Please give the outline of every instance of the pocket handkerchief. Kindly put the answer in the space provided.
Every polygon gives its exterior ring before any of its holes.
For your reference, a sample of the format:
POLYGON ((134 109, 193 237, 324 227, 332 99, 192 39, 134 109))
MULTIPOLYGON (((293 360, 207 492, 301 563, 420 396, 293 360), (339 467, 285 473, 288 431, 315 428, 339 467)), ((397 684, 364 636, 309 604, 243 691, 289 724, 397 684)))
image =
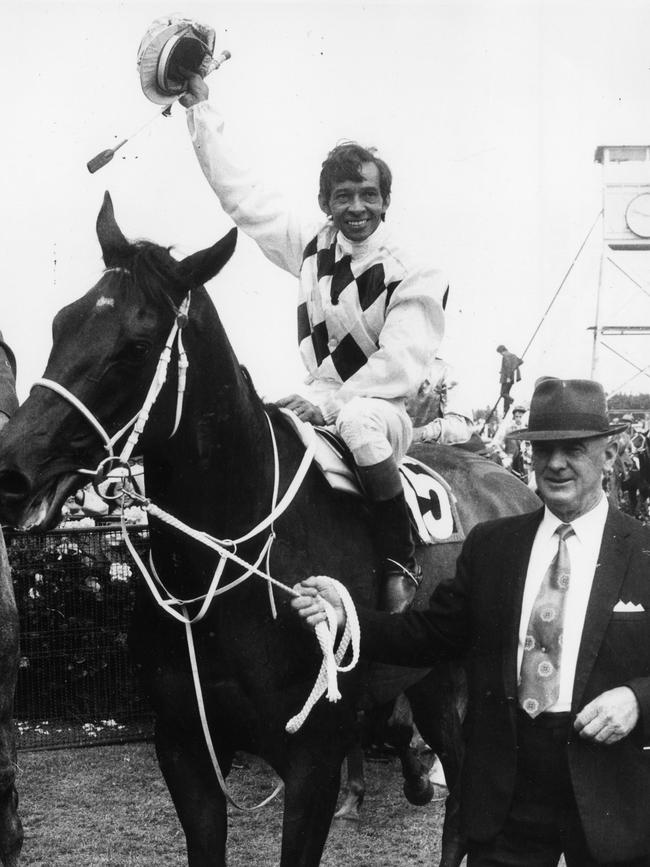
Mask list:
POLYGON ((644 606, 638 603, 626 602, 619 600, 613 608, 613 612, 636 613, 641 613, 645 611, 644 606))

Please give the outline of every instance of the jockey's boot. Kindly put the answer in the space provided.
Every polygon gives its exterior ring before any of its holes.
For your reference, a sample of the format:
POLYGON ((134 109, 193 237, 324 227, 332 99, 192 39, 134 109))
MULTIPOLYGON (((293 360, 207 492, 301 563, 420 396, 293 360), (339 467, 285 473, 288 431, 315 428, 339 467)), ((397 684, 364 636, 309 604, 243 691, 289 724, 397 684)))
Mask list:
POLYGON ((422 571, 415 559, 415 546, 411 530, 409 513, 403 492, 393 498, 373 503, 374 518, 379 550, 382 555, 380 595, 380 608, 390 613, 399 613, 410 608, 422 578, 422 571))
POLYGON ((421 579, 421 570, 415 560, 415 545, 412 537, 409 514, 396 461, 392 457, 372 466, 358 467, 361 480, 372 506, 373 535, 377 549, 381 557, 380 592, 380 608, 391 613, 399 613, 410 608, 421 579))

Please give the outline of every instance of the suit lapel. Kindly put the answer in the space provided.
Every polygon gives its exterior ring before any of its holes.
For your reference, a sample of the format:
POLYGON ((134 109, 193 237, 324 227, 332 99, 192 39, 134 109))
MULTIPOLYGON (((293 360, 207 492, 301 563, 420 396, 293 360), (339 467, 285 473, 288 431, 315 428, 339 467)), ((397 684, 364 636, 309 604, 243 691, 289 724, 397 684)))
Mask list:
POLYGON ((625 575, 629 553, 628 541, 629 531, 619 513, 610 506, 603 533, 602 541, 586 613, 582 636, 578 655, 572 700, 573 710, 581 706, 583 693, 592 670, 614 607, 620 596, 620 590, 625 575))
POLYGON ((517 658, 519 627, 521 615, 521 607, 527 570, 534 538, 544 514, 543 508, 527 516, 525 521, 513 536, 511 547, 511 557, 504 578, 508 583, 509 592, 506 597, 509 607, 504 621, 505 629, 505 637, 503 661, 503 680, 506 697, 517 699, 517 658))

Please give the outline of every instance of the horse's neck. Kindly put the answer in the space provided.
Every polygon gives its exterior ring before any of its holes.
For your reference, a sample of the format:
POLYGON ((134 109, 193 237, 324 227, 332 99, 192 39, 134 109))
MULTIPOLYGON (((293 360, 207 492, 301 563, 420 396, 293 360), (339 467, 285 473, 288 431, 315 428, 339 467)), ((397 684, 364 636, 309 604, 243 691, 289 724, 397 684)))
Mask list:
POLYGON ((182 520, 198 521, 204 529, 233 538, 252 524, 270 501, 273 481, 273 447, 268 424, 262 403, 248 382, 232 350, 211 302, 199 299, 195 332, 186 342, 189 365, 187 387, 179 429, 176 435, 146 458, 148 494, 161 497, 166 507, 182 513, 182 520))
MULTIPOLYGON (((228 436, 208 445, 196 447, 202 436, 180 437, 175 446, 169 449, 155 469, 151 485, 145 456, 145 472, 147 479, 147 494, 151 500, 194 530, 204 531, 219 540, 239 540, 250 535, 248 541, 238 542, 233 550, 246 562, 255 563, 267 544, 272 528, 262 523, 272 513, 275 464, 268 423, 263 415, 252 420, 249 428, 232 426, 228 436), (251 430, 257 431, 257 436, 251 436, 251 430)), ((152 526, 152 551, 167 589, 181 598, 192 598, 205 592, 213 577, 217 563, 214 551, 197 540, 188 532, 178 533, 169 522, 163 521, 152 526)), ((278 465, 282 462, 280 497, 291 476, 300 448, 287 449, 287 436, 281 436, 278 465), (292 452, 287 461, 287 451, 292 452)), ((220 582, 226 584, 242 575, 242 566, 228 564, 220 582)), ((207 424, 202 437, 210 437, 213 427, 207 424)))

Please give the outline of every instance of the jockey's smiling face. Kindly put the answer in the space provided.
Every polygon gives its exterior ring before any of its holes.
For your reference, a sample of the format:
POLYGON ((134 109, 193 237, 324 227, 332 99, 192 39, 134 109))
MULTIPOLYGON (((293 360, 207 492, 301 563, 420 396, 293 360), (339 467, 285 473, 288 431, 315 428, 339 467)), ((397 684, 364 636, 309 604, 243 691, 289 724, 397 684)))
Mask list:
POLYGON ((347 180, 337 183, 333 186, 328 199, 319 198, 319 203, 323 211, 331 217, 334 227, 350 240, 356 242, 364 241, 372 235, 378 227, 390 203, 390 198, 383 199, 380 190, 379 170, 373 162, 364 162, 361 166, 362 181, 347 180))

